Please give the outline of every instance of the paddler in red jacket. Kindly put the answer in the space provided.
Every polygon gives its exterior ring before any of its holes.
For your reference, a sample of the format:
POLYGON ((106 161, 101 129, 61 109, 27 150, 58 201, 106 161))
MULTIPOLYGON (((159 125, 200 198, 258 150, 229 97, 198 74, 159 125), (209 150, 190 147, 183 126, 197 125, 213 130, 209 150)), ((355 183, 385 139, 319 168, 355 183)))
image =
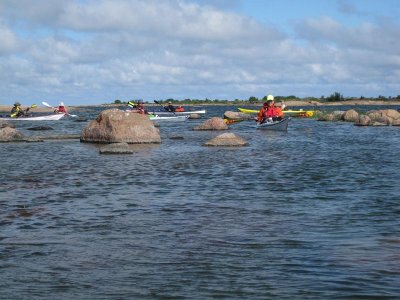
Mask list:
POLYGON ((284 114, 281 108, 276 106, 275 107, 274 98, 272 95, 268 95, 267 98, 267 102, 264 103, 263 106, 258 113, 257 118, 257 122, 260 124, 266 122, 267 120, 271 122, 272 121, 277 121, 281 120, 284 116, 284 114))

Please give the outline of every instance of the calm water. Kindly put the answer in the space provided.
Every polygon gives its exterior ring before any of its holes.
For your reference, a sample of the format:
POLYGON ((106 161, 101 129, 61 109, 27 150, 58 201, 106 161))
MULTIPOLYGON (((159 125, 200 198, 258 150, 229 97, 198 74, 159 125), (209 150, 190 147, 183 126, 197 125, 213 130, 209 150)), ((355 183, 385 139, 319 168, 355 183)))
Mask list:
MULTIPOLYGON (((209 298, 252 299, 278 298, 283 299, 400 299, 400 217, 400 127, 359 128, 349 123, 327 123, 306 119, 292 119, 288 132, 280 133, 257 131, 248 123, 243 122, 232 126, 230 130, 248 140, 250 146, 236 149, 206 148, 201 145, 219 132, 196 132, 191 129, 205 119, 161 125, 162 145, 138 146, 134 155, 99 155, 97 145, 83 144, 76 140, 0 144, 0 299, 205 299, 209 298)), ((40 134, 79 133, 86 124, 68 120, 39 125, 51 125, 55 130, 40 134)), ((208 116, 220 116, 233 107, 210 107, 208 116)), ((34 124, 17 124, 17 128, 27 134, 38 134, 25 130, 34 124)), ((99 111, 89 109, 82 114, 90 119, 95 117, 99 111)))

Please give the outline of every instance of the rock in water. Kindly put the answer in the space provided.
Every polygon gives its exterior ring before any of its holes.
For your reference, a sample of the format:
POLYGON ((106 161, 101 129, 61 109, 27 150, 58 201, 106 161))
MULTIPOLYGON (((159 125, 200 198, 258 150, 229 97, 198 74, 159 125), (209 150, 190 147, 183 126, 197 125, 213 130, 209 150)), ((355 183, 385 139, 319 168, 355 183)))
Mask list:
POLYGON ((111 109, 101 112, 97 118, 89 123, 83 130, 80 138, 81 142, 104 143, 118 143, 125 142, 129 144, 156 143, 161 143, 161 139, 159 131, 154 125, 147 115, 142 115, 137 113, 127 112, 117 109, 111 109))
POLYGON ((227 130, 228 128, 227 124, 226 124, 222 118, 216 117, 212 117, 212 118, 207 120, 201 124, 195 127, 194 130, 227 130))
POLYGON ((100 148, 99 153, 102 154, 130 154, 134 153, 133 149, 130 149, 128 144, 126 143, 112 143, 100 148))
POLYGON ((210 140, 203 145, 208 146, 244 146, 248 144, 244 139, 238 136, 233 133, 224 133, 210 140))

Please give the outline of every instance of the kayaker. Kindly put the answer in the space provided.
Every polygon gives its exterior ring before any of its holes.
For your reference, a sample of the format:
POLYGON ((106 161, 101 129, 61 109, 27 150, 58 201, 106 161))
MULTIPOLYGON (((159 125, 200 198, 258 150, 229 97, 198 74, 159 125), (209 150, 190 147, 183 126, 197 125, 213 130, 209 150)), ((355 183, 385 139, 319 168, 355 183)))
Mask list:
POLYGON ((284 116, 282 109, 279 107, 275 106, 274 99, 273 95, 268 95, 267 98, 267 102, 264 103, 257 116, 257 122, 260 124, 266 122, 267 120, 271 122, 272 121, 277 121, 281 120, 284 116))
POLYGON ((175 112, 175 108, 170 101, 169 101, 167 106, 164 106, 164 109, 169 112, 175 112))
POLYGON ((179 106, 175 108, 175 112, 184 112, 185 111, 183 106, 179 106))
POLYGON ((139 100, 136 106, 136 112, 142 114, 148 114, 148 112, 145 108, 144 106, 144 102, 141 100, 139 100))
POLYGON ((15 102, 13 108, 11 110, 10 116, 14 118, 15 116, 15 118, 20 117, 25 115, 25 114, 24 110, 22 110, 20 102, 16 101, 18 102, 15 102))
POLYGON ((56 108, 54 112, 57 113, 61 113, 68 114, 68 112, 63 102, 60 102, 59 106, 56 108))

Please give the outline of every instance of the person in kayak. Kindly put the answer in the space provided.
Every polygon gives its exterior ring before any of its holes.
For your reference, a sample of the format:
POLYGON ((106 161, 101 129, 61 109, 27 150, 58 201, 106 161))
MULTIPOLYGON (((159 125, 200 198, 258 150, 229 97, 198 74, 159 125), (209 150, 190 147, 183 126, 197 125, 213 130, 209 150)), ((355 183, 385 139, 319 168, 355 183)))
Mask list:
POLYGON ((60 102, 59 106, 53 111, 56 113, 61 113, 68 114, 68 112, 63 102, 60 102))
POLYGON ((148 114, 148 112, 145 108, 144 106, 144 102, 141 100, 139 100, 136 106, 136 112, 142 114, 148 114))
POLYGON ((26 111, 22 110, 20 102, 16 101, 18 102, 15 102, 13 108, 11 110, 10 116, 14 118, 16 118, 20 117, 25 116, 25 112, 26 111))
POLYGON ((170 101, 169 101, 167 106, 164 106, 164 109, 169 112, 175 112, 175 108, 170 101))
POLYGON ((269 121, 269 122, 282 120, 284 116, 284 114, 281 108, 276 106, 275 107, 274 98, 272 95, 268 95, 267 100, 268 101, 263 104, 263 106, 258 113, 257 118, 257 122, 260 124, 265 123, 263 122, 269 121))

